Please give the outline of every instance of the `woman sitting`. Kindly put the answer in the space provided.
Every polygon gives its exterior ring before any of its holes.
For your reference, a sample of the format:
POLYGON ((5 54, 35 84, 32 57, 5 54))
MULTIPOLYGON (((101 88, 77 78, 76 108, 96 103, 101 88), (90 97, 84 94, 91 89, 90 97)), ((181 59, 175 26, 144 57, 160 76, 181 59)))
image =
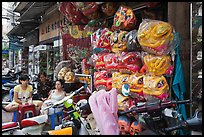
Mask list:
POLYGON ((54 108, 49 108, 49 110, 44 110, 45 107, 49 106, 49 105, 61 100, 65 97, 66 94, 64 90, 63 89, 64 81, 62 80, 56 80, 55 87, 55 89, 53 90, 51 90, 51 92, 47 100, 44 101, 41 108, 41 114, 48 114, 48 111, 50 115, 51 114, 54 112, 54 108))
POLYGON ((20 84, 14 87, 14 92, 13 101, 4 108, 4 110, 8 112, 12 112, 18 110, 18 105, 20 104, 33 103, 35 106, 36 110, 36 114, 39 114, 39 111, 41 107, 42 103, 43 102, 39 100, 35 100, 31 101, 32 99, 32 90, 33 90, 31 85, 27 84, 29 83, 29 76, 25 74, 22 74, 19 78, 19 82, 20 84), (30 101, 32 102, 29 102, 30 101))

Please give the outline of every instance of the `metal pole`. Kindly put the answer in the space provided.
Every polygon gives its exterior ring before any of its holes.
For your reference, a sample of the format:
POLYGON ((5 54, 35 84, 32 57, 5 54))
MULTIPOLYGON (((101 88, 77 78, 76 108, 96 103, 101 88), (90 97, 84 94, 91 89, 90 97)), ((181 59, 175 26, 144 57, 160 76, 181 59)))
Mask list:
MULTIPOLYGON (((191 103, 192 101, 192 12, 193 14, 192 10, 192 6, 193 6, 191 1, 190 6, 190 97, 191 103)), ((192 116, 192 103, 190 105, 190 116, 192 116)))

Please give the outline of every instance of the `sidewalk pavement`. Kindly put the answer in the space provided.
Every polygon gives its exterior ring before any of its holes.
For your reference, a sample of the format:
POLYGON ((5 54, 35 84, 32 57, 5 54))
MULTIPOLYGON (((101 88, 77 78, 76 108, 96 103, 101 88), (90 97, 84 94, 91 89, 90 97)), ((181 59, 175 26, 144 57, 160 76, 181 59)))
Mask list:
POLYGON ((13 112, 5 112, 3 109, 2 111, 2 124, 7 122, 11 122, 13 117, 13 112))

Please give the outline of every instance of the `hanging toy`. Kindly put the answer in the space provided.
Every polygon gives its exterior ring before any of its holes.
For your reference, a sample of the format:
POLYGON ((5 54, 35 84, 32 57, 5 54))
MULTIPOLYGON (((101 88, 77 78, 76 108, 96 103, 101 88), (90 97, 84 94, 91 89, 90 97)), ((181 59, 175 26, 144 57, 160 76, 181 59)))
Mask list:
POLYGON ((136 26, 137 20, 133 11, 131 8, 124 6, 120 6, 118 10, 117 11, 114 16, 114 20, 112 28, 114 30, 131 30, 135 28, 136 26))

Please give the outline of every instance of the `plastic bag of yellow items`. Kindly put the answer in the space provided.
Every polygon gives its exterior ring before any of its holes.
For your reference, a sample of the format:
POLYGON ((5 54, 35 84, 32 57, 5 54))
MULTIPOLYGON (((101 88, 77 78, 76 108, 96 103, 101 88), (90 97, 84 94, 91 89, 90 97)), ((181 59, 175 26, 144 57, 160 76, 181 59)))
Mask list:
POLYGON ((173 29, 171 25, 169 23, 157 20, 145 19, 144 19, 139 26, 138 33, 137 37, 140 44, 143 50, 149 53, 157 55, 161 55, 168 54, 172 48, 174 35, 173 33, 173 29))
POLYGON ((143 63, 144 63, 143 67, 140 69, 140 73, 145 74, 145 73, 149 73, 157 76, 166 75, 171 75, 173 73, 174 67, 172 64, 172 61, 170 55, 165 55, 157 56, 159 55, 146 54, 148 55, 144 55, 142 59, 143 59, 143 63))

